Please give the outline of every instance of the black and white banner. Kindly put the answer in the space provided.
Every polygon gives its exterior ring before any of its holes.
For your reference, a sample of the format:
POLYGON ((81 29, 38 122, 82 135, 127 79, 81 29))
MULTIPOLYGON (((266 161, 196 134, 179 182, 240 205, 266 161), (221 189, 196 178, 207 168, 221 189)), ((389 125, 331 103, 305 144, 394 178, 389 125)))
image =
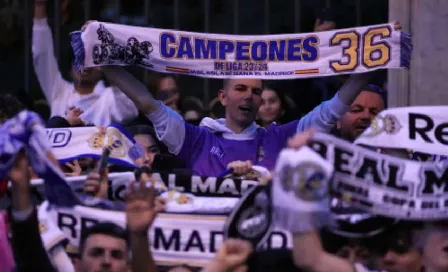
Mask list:
MULTIPOLYGON (((151 228, 148 234, 151 244, 151 250, 155 260, 158 265, 171 265, 185 263, 194 266, 204 266, 214 257, 215 253, 220 246, 223 240, 223 231, 227 216, 202 215, 192 214, 177 214, 163 213, 158 215, 151 228)), ((68 251, 72 253, 77 253, 79 242, 81 232, 96 222, 107 221, 115 223, 123 227, 126 225, 125 212, 110 211, 80 206, 77 206, 72 209, 56 208, 53 207, 49 209, 48 203, 44 202, 39 209, 39 215, 47 220, 57 225, 69 241, 68 251)), ((279 229, 274 229, 265 243, 264 248, 292 248, 292 241, 289 233, 279 229)))
POLYGON ((407 107, 387 109, 379 113, 368 128, 356 139, 355 143, 360 144, 378 147, 389 148, 409 149, 429 154, 448 156, 448 106, 417 106, 415 107, 407 107))
MULTIPOLYGON (((157 186, 161 192, 161 196, 165 198, 167 202, 166 208, 167 212, 180 213, 219 214, 229 214, 233 209, 241 196, 250 188, 257 185, 259 181, 227 178, 205 177, 185 175, 178 175, 167 173, 154 173, 153 177, 160 182, 157 186)), ((121 172, 108 174, 108 189, 107 198, 112 201, 124 202, 125 192, 129 181, 134 180, 134 173, 130 172, 121 172)), ((39 202, 46 200, 43 183, 43 180, 39 179, 32 180, 33 192, 33 197, 39 202)), ((81 193, 83 192, 83 186, 87 176, 79 176, 75 177, 66 177, 67 181, 74 191, 81 193)), ((8 193, 6 197, 0 201, 0 208, 5 209, 10 202, 8 193)))
POLYGON ((428 220, 448 219, 448 168, 431 163, 406 160, 384 155, 325 134, 315 134, 311 146, 314 150, 333 164, 334 172, 331 187, 332 192, 344 200, 350 200, 353 205, 373 214, 377 214, 399 219, 428 220))

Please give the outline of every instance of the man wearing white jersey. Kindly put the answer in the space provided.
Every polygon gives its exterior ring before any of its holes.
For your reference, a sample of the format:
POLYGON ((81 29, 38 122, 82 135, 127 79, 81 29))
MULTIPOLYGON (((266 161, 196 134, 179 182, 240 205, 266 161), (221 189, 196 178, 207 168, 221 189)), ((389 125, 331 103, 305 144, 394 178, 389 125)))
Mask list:
POLYGON ((133 102, 129 99, 117 88, 105 86, 104 82, 100 80, 102 73, 99 68, 90 68, 86 69, 82 72, 72 72, 74 83, 68 82, 62 78, 54 52, 52 34, 46 18, 46 8, 47 0, 35 0, 35 4, 32 45, 33 59, 34 68, 40 85, 51 108, 51 116, 60 116, 65 117, 67 110, 72 107, 76 107, 83 111, 80 116, 85 124, 93 124, 99 126, 106 126, 112 123, 120 123, 134 118, 138 115, 138 111, 133 102))

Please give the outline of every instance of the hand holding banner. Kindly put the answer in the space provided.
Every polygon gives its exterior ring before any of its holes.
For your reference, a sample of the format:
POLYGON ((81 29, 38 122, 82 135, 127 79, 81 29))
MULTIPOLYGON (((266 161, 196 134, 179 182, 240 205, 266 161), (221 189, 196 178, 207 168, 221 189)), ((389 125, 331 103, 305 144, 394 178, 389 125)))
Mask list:
POLYGON ((121 25, 94 21, 85 26, 82 31, 72 32, 71 42, 75 57, 76 68, 110 65, 135 65, 159 72, 175 73, 212 78, 230 78, 285 79, 324 76, 351 73, 361 73, 379 69, 409 67, 412 46, 410 36, 400 31, 397 25, 387 24, 313 33, 251 36, 200 33, 121 25))

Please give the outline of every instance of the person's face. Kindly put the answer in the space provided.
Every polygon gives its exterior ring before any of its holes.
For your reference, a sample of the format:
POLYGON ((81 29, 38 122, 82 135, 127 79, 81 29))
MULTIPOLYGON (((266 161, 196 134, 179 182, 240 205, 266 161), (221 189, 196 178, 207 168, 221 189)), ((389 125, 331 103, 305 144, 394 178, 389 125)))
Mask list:
POLYGON ((88 237, 85 243, 80 262, 80 267, 82 272, 124 272, 128 270, 127 257, 127 248, 126 241, 122 239, 102 234, 95 234, 88 237))
POLYGON ((264 124, 269 124, 276 121, 283 113, 281 102, 278 96, 274 91, 268 89, 264 89, 262 93, 262 102, 259 111, 259 117, 264 124))
POLYGON ((350 107, 350 110, 342 116, 342 117, 337 123, 338 128, 340 131, 343 139, 350 141, 354 141, 365 129, 369 127, 371 122, 376 115, 385 108, 385 105, 382 97, 378 94, 373 92, 367 91, 362 91, 357 97, 350 107))
POLYGON ((389 235, 384 243, 388 243, 387 249, 381 254, 379 268, 385 270, 389 272, 416 272, 420 271, 422 264, 422 256, 419 250, 411 245, 413 244, 410 236, 406 230, 402 229, 401 231, 394 232, 393 234, 389 235))
POLYGON ((448 223, 443 225, 438 225, 427 227, 426 231, 428 234, 426 241, 424 244, 423 254, 424 260, 425 271, 431 272, 448 271, 448 223))
POLYGON ((344 259, 353 264, 358 263, 365 263, 369 261, 372 257, 372 255, 370 251, 366 248, 359 245, 353 244, 355 245, 345 245, 340 248, 336 253, 336 255, 344 259))
POLYGON ((165 105, 166 105, 175 111, 178 111, 178 103, 180 96, 177 87, 176 81, 172 77, 168 76, 161 79, 159 83, 158 90, 157 99, 163 101, 165 105))
POLYGON ((73 66, 72 69, 72 76, 74 81, 76 85, 83 87, 92 87, 96 85, 97 83, 101 78, 102 74, 101 70, 97 67, 84 68, 84 70, 82 71, 77 71, 73 66))
POLYGON ((138 134, 134 136, 135 141, 142 146, 145 150, 145 155, 143 163, 143 165, 148 167, 151 168, 152 164, 153 164, 155 155, 160 153, 160 151, 155 140, 152 136, 148 135, 138 134))
POLYGON ((174 79, 175 78, 169 77, 165 77, 161 79, 159 83, 159 91, 162 92, 169 92, 169 93, 176 89, 177 89, 177 85, 174 79))
POLYGON ((243 128, 244 128, 254 121, 258 113, 261 103, 262 81, 258 79, 234 79, 229 81, 225 87, 225 90, 220 90, 219 97, 222 104, 226 109, 226 118, 231 120, 234 123, 243 128))

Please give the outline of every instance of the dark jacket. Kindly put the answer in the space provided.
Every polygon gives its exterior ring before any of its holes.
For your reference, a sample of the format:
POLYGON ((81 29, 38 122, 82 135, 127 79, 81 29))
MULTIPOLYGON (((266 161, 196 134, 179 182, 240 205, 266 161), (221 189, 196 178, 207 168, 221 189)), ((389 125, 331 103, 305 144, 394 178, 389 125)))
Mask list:
POLYGON ((25 221, 15 221, 10 208, 8 211, 8 218, 12 235, 12 248, 14 257, 16 264, 16 272, 30 272, 34 271, 45 272, 56 272, 51 263, 41 239, 39 228, 39 224, 36 210, 34 208, 31 215, 25 221))

